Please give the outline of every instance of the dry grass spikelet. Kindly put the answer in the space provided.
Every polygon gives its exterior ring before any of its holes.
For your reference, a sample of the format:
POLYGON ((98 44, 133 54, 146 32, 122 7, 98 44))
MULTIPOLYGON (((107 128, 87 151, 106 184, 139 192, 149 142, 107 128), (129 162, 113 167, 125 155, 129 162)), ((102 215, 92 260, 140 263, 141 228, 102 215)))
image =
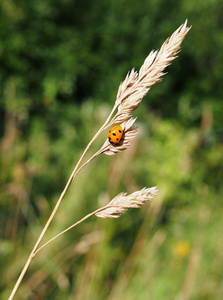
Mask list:
POLYGON ((121 193, 114 198, 105 206, 95 213, 96 216, 102 218, 117 218, 128 209, 137 208, 144 204, 148 201, 156 196, 158 191, 156 187, 151 187, 153 188, 144 188, 141 190, 135 192, 127 196, 126 193, 121 193))
MULTIPOLYGON (((131 118, 131 114, 138 106, 146 94, 153 85, 159 82, 164 74, 163 70, 176 58, 181 46, 182 41, 190 29, 187 25, 187 19, 184 24, 183 24, 164 42, 159 51, 151 51, 147 58, 145 60, 138 73, 133 69, 129 72, 124 80, 119 87, 115 104, 113 108, 112 113, 117 109, 117 111, 111 121, 108 121, 103 130, 118 123, 122 123, 120 125, 124 132, 122 140, 118 144, 112 145, 107 139, 101 149, 97 153, 97 155, 103 153, 109 155, 113 155, 128 148, 131 144, 130 140, 135 137, 137 133, 137 129, 133 126, 135 119, 131 118)), ((111 114, 108 119, 113 115, 111 114)))
POLYGON ((181 48, 181 44, 186 35, 190 29, 190 27, 187 27, 187 19, 171 36, 171 37, 166 40, 159 51, 151 51, 147 58, 145 60, 138 73, 133 69, 127 75, 124 81, 120 85, 119 87, 115 104, 118 109, 116 114, 113 119, 113 123, 121 122, 125 120, 131 116, 131 112, 137 108, 143 98, 152 86, 161 81, 161 77, 165 74, 163 71, 176 57, 181 48))

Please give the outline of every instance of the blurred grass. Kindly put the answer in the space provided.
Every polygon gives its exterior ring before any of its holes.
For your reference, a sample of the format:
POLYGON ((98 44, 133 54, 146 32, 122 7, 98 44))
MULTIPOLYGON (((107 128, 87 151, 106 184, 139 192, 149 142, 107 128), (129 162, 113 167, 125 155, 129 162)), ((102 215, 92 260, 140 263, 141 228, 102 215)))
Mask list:
MULTIPOLYGON (((80 299, 96 298, 101 299, 137 299, 141 298, 162 299, 172 299, 178 295, 184 297, 188 294, 188 299, 216 298, 220 300, 222 293, 221 283, 222 277, 222 206, 222 187, 208 183, 207 178, 210 172, 215 172, 215 183, 221 180, 221 169, 214 171, 222 162, 222 149, 217 145, 208 149, 202 146, 202 129, 185 129, 177 122, 168 121, 144 111, 139 124, 141 135, 131 148, 123 153, 114 157, 100 156, 80 174, 72 185, 65 200, 47 234, 49 238, 99 206, 120 191, 130 192, 145 185, 150 186, 158 184, 159 196, 149 205, 140 210, 128 212, 118 220, 98 220, 93 217, 50 245, 36 257, 19 292, 20 297, 27 298, 36 293, 38 298, 58 299, 62 297, 80 299)), ((2 194, 1 211, 5 211, 7 206, 11 206, 11 215, 1 216, 2 228, 5 228, 0 247, 1 257, 1 269, 5 273, 0 282, 3 287, 14 281, 23 264, 52 208, 52 204, 58 197, 64 182, 60 183, 61 178, 67 178, 71 169, 72 156, 75 156, 71 145, 73 136, 68 134, 64 139, 63 152, 59 142, 48 143, 41 130, 35 130, 29 141, 18 143, 18 148, 13 149, 13 157, 20 156, 25 150, 32 154, 25 164, 12 164, 12 181, 6 184, 2 194), (50 163, 52 154, 57 157, 57 162, 50 163), (37 182, 41 188, 35 193, 37 182), (54 192, 54 197, 50 191, 49 186, 54 192)), ((99 126, 100 119, 88 118, 88 113, 98 115, 101 109, 89 102, 84 104, 85 116, 89 123, 88 129, 82 126, 84 143, 88 139, 87 130, 99 126)), ((4 163, 11 162, 11 151, 4 154, 4 163)), ((6 297, 8 289, 2 295, 6 297)))
MULTIPOLYGON (((133 1, 132 5, 115 1, 88 2, 89 7, 82 3, 58 0, 54 3, 48 0, 33 3, 8 1, 1 1, 0 58, 0 144, 0 298, 7 298, 35 242, 83 149, 109 114, 119 83, 133 66, 139 67, 151 49, 160 47, 163 41, 187 18, 193 27, 183 44, 179 57, 168 70, 163 82, 152 88, 135 113, 140 134, 130 149, 112 157, 104 156, 98 157, 80 173, 71 186, 58 212, 45 237, 45 241, 82 217, 107 202, 121 191, 132 192, 143 187, 158 185, 159 195, 148 205, 139 210, 128 211, 119 220, 102 220, 92 217, 45 248, 34 260, 18 292, 17 299, 202 299, 223 299, 222 277, 223 249, 222 227, 223 172, 222 103, 222 1, 193 2, 189 0, 174 4, 170 1, 133 1)), ((106 132, 89 150, 92 154, 100 147, 106 137, 106 132)))

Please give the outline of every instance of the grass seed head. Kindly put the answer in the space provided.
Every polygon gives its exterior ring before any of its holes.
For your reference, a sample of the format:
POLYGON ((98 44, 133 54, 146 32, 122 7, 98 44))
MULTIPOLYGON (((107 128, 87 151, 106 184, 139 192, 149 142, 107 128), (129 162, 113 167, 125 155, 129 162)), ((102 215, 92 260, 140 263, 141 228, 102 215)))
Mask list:
POLYGON ((124 81, 120 85, 119 87, 115 104, 118 108, 117 114, 113 117, 114 122, 122 122, 131 117, 131 112, 135 110, 138 106, 151 87, 162 80, 162 76, 166 73, 163 72, 166 67, 176 58, 179 51, 181 47, 181 43, 190 29, 190 27, 187 27, 187 19, 171 36, 171 37, 166 40, 161 47, 160 51, 154 51, 153 49, 145 60, 138 73, 133 69, 127 75, 124 81))
POLYGON ((153 188, 144 188, 141 190, 135 192, 127 196, 126 193, 121 193, 111 200, 106 206, 102 208, 99 212, 95 213, 96 216, 102 218, 117 218, 128 209, 137 208, 144 204, 148 201, 156 196, 158 191, 156 187, 151 187, 153 188))

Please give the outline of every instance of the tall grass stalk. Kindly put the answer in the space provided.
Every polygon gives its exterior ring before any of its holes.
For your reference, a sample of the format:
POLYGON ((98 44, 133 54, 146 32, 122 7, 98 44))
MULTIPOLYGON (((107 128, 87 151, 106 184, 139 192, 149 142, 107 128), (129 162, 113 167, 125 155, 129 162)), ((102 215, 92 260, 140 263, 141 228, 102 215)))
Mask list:
POLYGON ((152 86, 159 82, 164 74, 163 70, 176 58, 181 46, 182 41, 190 29, 187 25, 186 20, 163 44, 159 51, 151 51, 138 72, 133 69, 127 75, 125 79, 120 85, 118 91, 116 100, 110 114, 104 123, 89 143, 81 156, 68 180, 66 185, 57 202, 39 237, 34 246, 20 275, 9 297, 9 300, 13 299, 35 255, 47 245, 55 239, 93 215, 103 218, 113 218, 117 217, 128 209, 139 207, 147 201, 151 199, 158 193, 156 187, 150 188, 145 188, 129 195, 122 193, 117 196, 109 202, 109 204, 89 214, 54 237, 40 247, 41 242, 61 203, 71 183, 80 170, 100 154, 113 155, 128 148, 131 144, 131 140, 136 136, 138 132, 134 125, 136 119, 132 119, 131 112, 136 109, 141 102, 143 98, 152 86), (115 124, 120 124, 123 130, 123 136, 120 142, 116 145, 111 144, 107 139, 101 148, 90 158, 84 164, 82 161, 90 147, 100 134, 115 124))

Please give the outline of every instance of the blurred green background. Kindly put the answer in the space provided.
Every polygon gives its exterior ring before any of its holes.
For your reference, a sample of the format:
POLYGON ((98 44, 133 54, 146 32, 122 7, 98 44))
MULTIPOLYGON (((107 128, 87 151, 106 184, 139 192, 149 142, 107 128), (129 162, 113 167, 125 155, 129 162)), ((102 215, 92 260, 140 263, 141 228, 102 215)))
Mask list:
MULTIPOLYGON (((81 172, 72 184, 54 220, 46 234, 45 241, 97 208, 122 191, 130 193, 139 189, 158 185, 159 195, 152 202, 141 209, 129 211, 116 220, 104 220, 92 217, 51 244, 35 257, 20 287, 16 299, 156 299, 223 299, 223 183, 223 104, 222 80, 223 60, 223 2, 219 0, 185 0, 181 1, 163 0, 94 0, 73 1, 69 0, 41 0, 29 1, 1 0, 0 8, 0 182, 0 298, 6 300, 26 260, 84 148, 108 116, 115 100, 118 86, 132 67, 138 70, 151 49, 159 49, 164 41, 187 19, 192 28, 183 43, 183 48, 178 57, 168 69, 163 81, 151 89, 135 113, 140 134, 130 149, 111 157, 104 155, 98 157, 81 172)), ((106 133, 91 147, 89 155, 97 151, 106 138, 106 133)))

